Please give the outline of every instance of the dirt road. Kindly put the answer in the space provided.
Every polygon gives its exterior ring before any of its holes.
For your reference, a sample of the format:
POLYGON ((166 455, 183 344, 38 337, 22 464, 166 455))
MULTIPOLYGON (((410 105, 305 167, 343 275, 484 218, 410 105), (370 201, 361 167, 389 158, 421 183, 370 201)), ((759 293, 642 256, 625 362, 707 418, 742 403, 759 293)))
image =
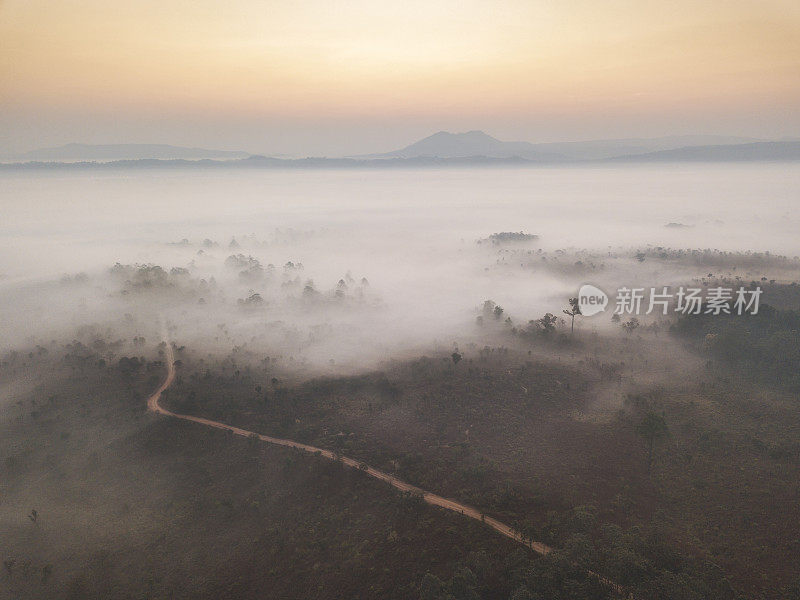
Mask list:
POLYGON ((476 509, 460 502, 442 497, 407 483, 391 475, 348 457, 338 455, 331 451, 285 439, 275 438, 197 416, 178 414, 164 408, 158 403, 162 394, 173 382, 175 377, 174 355, 171 345, 167 344, 165 354, 167 369, 167 376, 157 390, 148 398, 147 405, 149 410, 155 413, 193 422, 218 429, 229 431, 236 435, 247 437, 253 437, 267 443, 299 449, 312 454, 317 454, 334 461, 338 460, 349 467, 355 468, 374 478, 388 483, 399 490, 419 495, 426 503, 447 509, 484 523, 499 533, 524 545, 543 556, 553 549, 540 542, 528 540, 509 526, 491 517, 485 515, 476 509))
MULTIPOLYGON (((543 543, 526 539, 511 527, 491 517, 485 515, 473 507, 437 495, 407 483, 391 475, 348 457, 342 456, 330 451, 290 440, 272 437, 200 417, 175 413, 162 407, 159 402, 162 393, 171 385, 175 378, 174 354, 172 346, 167 342, 165 353, 167 376, 159 387, 147 400, 148 410, 155 413, 201 424, 206 426, 228 431, 243 437, 254 438, 267 443, 299 449, 312 454, 317 454, 334 461, 339 461, 348 466, 360 470, 373 478, 387 482, 398 490, 419 495, 426 503, 458 513, 486 524, 500 534, 521 544, 541 555, 546 555, 554 549, 543 543)), ((590 575, 609 587, 617 594, 631 600, 635 600, 634 596, 617 583, 593 571, 587 571, 590 575)))

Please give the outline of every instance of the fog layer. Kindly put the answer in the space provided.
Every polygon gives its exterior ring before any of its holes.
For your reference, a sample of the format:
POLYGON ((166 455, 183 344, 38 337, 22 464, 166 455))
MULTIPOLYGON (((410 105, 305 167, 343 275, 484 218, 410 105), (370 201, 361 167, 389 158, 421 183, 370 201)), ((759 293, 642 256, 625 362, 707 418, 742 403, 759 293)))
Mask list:
MULTIPOLYGON (((768 252, 793 257, 800 253, 798 238, 800 173, 783 165, 699 166, 596 168, 280 172, 206 171, 78 173, 5 173, 0 183, 0 333, 3 349, 49 339, 59 331, 124 315, 157 333, 157 319, 167 317, 181 340, 257 346, 258 352, 316 365, 362 365, 436 343, 446 347, 469 338, 480 305, 489 298, 503 307, 506 315, 524 323, 548 311, 558 314, 581 283, 589 281, 612 289, 620 285, 668 286, 709 274, 783 278, 779 264, 752 261, 748 271, 729 272, 724 260, 677 265, 668 260, 637 260, 635 254, 659 248, 768 252), (540 237, 526 242, 492 243, 491 233, 520 231, 540 237)), ((598 326, 587 319, 581 326, 598 326)))

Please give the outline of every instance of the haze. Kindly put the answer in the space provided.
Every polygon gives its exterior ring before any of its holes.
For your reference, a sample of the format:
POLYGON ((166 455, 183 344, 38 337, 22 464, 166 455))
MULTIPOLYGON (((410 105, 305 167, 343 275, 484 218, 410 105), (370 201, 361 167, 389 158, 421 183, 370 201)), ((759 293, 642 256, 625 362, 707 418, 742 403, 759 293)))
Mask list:
POLYGON ((67 143, 165 143, 277 154, 333 156, 384 151, 405 145, 434 131, 484 129, 503 139, 533 142, 704 133, 776 138, 800 132, 800 7, 790 0, 644 3, 630 0, 607 2, 416 2, 396 3, 357 1, 284 3, 237 0, 222 5, 208 1, 103 2, 95 0, 57 2, 5 0, 0 6, 0 142, 8 153, 67 143))
MULTIPOLYGON (((611 290, 624 285, 676 285, 707 274, 704 267, 637 264, 630 258, 636 251, 657 246, 780 253, 793 258, 800 254, 796 234, 800 221, 795 205, 800 189, 798 173, 785 165, 753 164, 736 167, 703 164, 580 168, 321 171, 145 170, 56 174, 4 173, 3 223, 0 228, 2 339, 10 348, 30 337, 93 321, 102 311, 114 316, 134 310, 119 301, 119 284, 108 280, 108 269, 115 264, 156 264, 166 269, 187 268, 192 278, 218 280, 222 301, 197 308, 181 319, 181 335, 217 336, 216 324, 225 323, 245 341, 254 329, 279 321, 303 340, 328 327, 316 344, 270 340, 271 347, 291 352, 324 367, 330 360, 359 369, 378 360, 403 355, 407 350, 458 340, 484 300, 491 298, 524 323, 543 312, 559 312, 562 301, 588 279, 611 290), (225 260, 236 254, 255 257, 262 266, 301 263, 304 269, 282 274, 304 285, 276 290, 268 280, 238 276, 246 265, 226 269, 225 260), (303 286, 309 281, 325 297, 349 274, 357 288, 364 277, 369 283, 361 308, 299 302, 303 286), (539 236, 539 240, 518 250, 478 242, 499 231, 522 231, 539 236), (47 283, 80 273, 89 275, 89 288, 47 287, 47 283), (256 292, 269 301, 263 309, 243 313, 235 302, 256 292), (597 263, 597 270, 575 269, 569 265, 578 260, 597 263), (550 264, 528 254, 539 249, 549 255, 550 264), (203 246, 207 238, 217 246, 203 246)), ((154 323, 162 301, 156 295, 138 309, 154 323)), ((741 270, 736 274, 758 280, 764 273, 741 270)))
POLYGON ((343 600, 800 600, 800 9, 798 1, 472 0, 438 2, 195 0, 0 0, 0 600, 343 600))

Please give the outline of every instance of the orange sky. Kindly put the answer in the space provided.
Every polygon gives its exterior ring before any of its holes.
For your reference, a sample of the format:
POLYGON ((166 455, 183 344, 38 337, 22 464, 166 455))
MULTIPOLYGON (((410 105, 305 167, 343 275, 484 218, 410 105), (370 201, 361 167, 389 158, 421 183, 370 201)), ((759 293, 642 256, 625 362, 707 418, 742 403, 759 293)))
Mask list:
POLYGON ((439 129, 484 129, 504 139, 550 140, 683 133, 723 133, 772 137, 800 135, 800 3, 795 0, 738 1, 734 0, 478 1, 406 2, 348 1, 267 2, 251 0, 139 0, 130 3, 111 0, 0 0, 0 138, 7 150, 19 150, 68 142, 158 142, 241 148, 253 151, 327 153, 384 150, 439 129))

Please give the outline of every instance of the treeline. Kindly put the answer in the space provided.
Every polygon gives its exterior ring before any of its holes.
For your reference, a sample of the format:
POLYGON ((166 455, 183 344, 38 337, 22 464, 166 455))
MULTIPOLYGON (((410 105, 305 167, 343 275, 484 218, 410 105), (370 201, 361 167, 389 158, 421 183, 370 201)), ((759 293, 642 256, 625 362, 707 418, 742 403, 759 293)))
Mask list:
POLYGON ((641 262, 647 259, 675 262, 685 265, 734 269, 779 268, 786 268, 797 269, 800 265, 800 260, 797 256, 791 257, 773 254, 769 252, 739 251, 724 251, 716 249, 685 249, 656 246, 644 248, 635 252, 633 257, 641 262))
POLYGON ((670 328, 674 333, 692 339, 717 359, 753 379, 777 385, 796 392, 800 390, 800 310, 780 310, 768 305, 762 305, 757 314, 736 315, 732 314, 709 315, 705 314, 683 316, 670 328))
POLYGON ((420 584, 420 600, 476 600, 492 597, 493 586, 503 587, 509 600, 598 600, 622 597, 633 597, 639 600, 732 600, 738 597, 721 569, 713 564, 685 555, 666 542, 666 535, 656 519, 647 529, 635 527, 626 531, 613 524, 599 524, 592 507, 581 506, 561 514, 551 514, 548 525, 537 529, 541 540, 552 538, 559 543, 559 548, 542 558, 521 549, 508 555, 501 562, 473 552, 456 567, 451 578, 444 580, 428 573, 420 584), (547 536, 547 528, 557 528, 570 535, 547 536))

